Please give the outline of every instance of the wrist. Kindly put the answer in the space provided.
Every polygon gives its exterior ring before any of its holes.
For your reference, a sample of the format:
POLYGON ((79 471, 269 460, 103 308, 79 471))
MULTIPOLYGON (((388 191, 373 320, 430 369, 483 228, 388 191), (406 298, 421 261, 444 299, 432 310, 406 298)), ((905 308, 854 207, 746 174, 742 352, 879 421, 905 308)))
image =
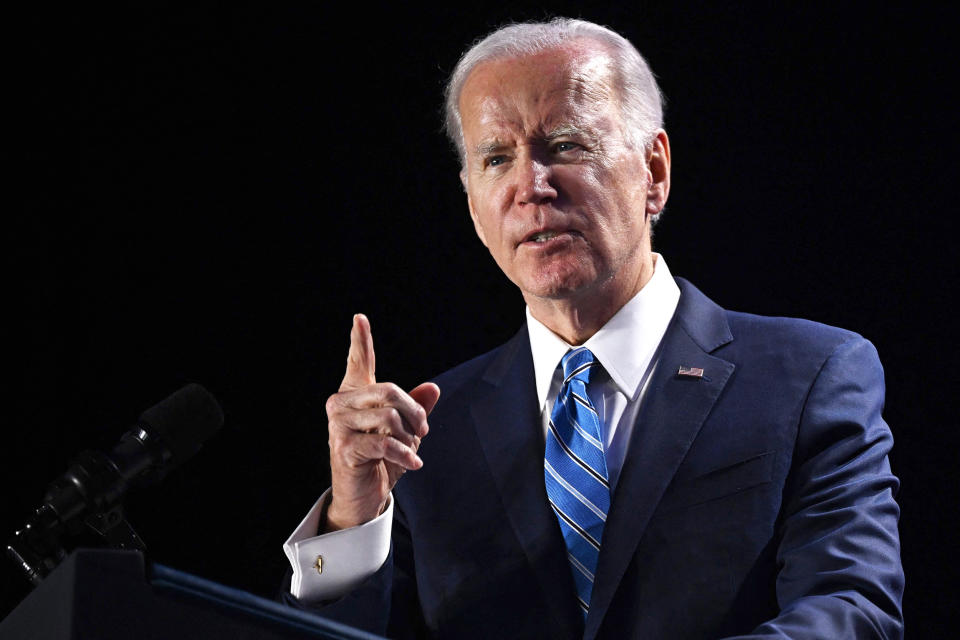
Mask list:
POLYGON ((361 525, 371 521, 383 514, 389 505, 389 496, 373 509, 340 509, 341 502, 335 501, 332 495, 321 510, 318 523, 318 529, 320 534, 328 533, 361 525))

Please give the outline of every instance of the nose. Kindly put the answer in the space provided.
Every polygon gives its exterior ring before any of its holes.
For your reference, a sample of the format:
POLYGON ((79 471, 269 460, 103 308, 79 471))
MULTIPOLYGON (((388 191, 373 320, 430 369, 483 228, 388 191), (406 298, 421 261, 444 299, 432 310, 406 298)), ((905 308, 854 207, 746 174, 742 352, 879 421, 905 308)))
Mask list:
POLYGON ((516 167, 516 181, 515 202, 518 206, 529 205, 537 206, 556 199, 558 193, 552 183, 552 168, 535 157, 527 157, 517 160, 516 167))

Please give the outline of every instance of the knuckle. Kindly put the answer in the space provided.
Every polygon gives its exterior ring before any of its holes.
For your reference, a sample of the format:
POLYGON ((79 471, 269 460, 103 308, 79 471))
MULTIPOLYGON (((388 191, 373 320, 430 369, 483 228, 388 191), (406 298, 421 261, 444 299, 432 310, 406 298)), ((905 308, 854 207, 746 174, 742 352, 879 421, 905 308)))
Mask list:
POLYGON ((340 393, 335 393, 327 398, 325 405, 326 413, 330 416, 336 413, 339 408, 340 408, 341 404, 340 393))
POLYGON ((403 394, 402 390, 394 383, 384 383, 383 388, 383 397, 390 402, 395 402, 401 399, 403 394))
POLYGON ((328 421, 328 440, 331 444, 335 442, 341 442, 348 430, 338 421, 328 421))
POLYGON ((385 454, 390 453, 394 458, 403 447, 402 443, 392 438, 384 443, 384 448, 385 454))
POLYGON ((402 429, 402 418, 398 410, 394 406, 387 409, 385 420, 392 431, 397 431, 398 429, 402 429))
POLYGON ((378 458, 383 458, 386 454, 388 450, 388 439, 386 436, 378 435, 372 439, 373 446, 378 458))
POLYGON ((348 448, 348 444, 343 437, 331 435, 328 441, 328 446, 332 457, 333 456, 342 453, 348 448))

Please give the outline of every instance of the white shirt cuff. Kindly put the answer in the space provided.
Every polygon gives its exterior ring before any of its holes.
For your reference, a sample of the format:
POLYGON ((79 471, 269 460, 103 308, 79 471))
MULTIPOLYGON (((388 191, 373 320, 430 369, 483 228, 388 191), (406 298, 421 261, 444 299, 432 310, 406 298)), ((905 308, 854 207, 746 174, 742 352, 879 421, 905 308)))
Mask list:
POLYGON ((290 590, 291 594, 306 602, 336 599, 350 592, 379 570, 388 557, 390 545, 393 506, 392 495, 388 496, 387 506, 383 513, 371 521, 361 525, 317 536, 320 515, 330 496, 329 488, 317 501, 284 544, 284 552, 290 562, 293 572, 290 590))

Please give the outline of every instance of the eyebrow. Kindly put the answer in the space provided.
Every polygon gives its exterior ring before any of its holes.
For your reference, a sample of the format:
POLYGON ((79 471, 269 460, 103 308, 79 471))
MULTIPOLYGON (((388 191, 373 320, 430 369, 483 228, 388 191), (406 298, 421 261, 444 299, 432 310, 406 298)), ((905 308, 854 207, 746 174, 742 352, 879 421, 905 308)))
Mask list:
POLYGON ((543 138, 548 141, 551 141, 557 138, 568 136, 585 136, 585 131, 577 126, 569 124, 558 126, 550 132, 543 138))
MULTIPOLYGON (((561 137, 570 136, 578 136, 582 137, 586 135, 584 130, 574 125, 566 124, 557 127, 542 137, 542 140, 549 142, 561 137)), ((485 156, 500 150, 508 146, 504 142, 498 139, 491 140, 479 143, 475 148, 475 153, 480 156, 485 156)))
POLYGON ((496 139, 488 141, 482 142, 477 145, 475 149, 476 154, 480 156, 485 156, 503 148, 506 146, 502 141, 496 139))

